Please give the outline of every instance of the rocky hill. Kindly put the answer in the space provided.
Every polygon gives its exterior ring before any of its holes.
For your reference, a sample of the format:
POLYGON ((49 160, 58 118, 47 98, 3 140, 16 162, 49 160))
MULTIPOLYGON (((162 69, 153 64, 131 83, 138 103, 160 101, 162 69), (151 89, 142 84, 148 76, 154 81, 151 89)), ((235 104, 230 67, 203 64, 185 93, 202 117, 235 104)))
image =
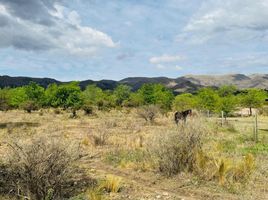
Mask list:
MULTIPOLYGON (((248 88, 257 88, 268 89, 268 74, 254 74, 249 76, 242 74, 229 74, 227 75, 188 75, 174 79, 165 77, 156 77, 152 78, 142 77, 132 77, 121 80, 120 81, 106 80, 95 81, 91 80, 80 81, 79 85, 80 85, 83 90, 87 85, 91 84, 95 84, 99 87, 105 90, 108 89, 114 89, 117 85, 121 84, 125 84, 131 86, 135 90, 139 89, 144 83, 160 83, 171 89, 174 93, 189 92, 196 92, 199 88, 211 86, 212 87, 218 87, 222 85, 234 85, 241 89, 248 88)), ((31 81, 33 81, 39 84, 44 87, 47 87, 50 83, 62 84, 68 82, 62 82, 54 79, 46 78, 17 77, 4 76, 0 76, 0 87, 16 87, 26 85, 31 81)))

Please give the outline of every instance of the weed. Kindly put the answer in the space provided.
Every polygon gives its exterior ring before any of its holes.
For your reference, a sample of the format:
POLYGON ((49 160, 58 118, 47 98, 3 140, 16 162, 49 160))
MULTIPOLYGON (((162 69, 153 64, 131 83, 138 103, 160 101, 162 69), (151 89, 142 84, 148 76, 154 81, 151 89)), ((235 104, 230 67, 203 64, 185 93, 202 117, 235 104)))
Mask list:
POLYGON ((242 153, 245 154, 246 154, 250 153, 255 155, 258 154, 267 154, 268 152, 268 144, 261 143, 257 143, 250 147, 246 147, 242 149, 242 153))
POLYGON ((100 184, 100 188, 109 193, 116 193, 120 192, 121 188, 122 190, 122 184, 121 186, 122 179, 119 177, 112 175, 107 175, 106 179, 100 184))

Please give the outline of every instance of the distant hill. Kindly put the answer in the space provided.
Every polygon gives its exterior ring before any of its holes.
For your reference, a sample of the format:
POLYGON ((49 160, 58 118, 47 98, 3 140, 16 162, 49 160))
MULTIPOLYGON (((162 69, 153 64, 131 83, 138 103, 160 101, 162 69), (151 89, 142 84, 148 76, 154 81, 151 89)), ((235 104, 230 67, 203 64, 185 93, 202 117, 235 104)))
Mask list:
POLYGON ((268 89, 268 74, 255 74, 247 76, 243 74, 231 74, 227 75, 191 75, 183 76, 190 81, 195 84, 199 84, 203 86, 214 86, 218 87, 222 85, 229 85, 231 84, 236 86, 241 89, 250 88, 257 88, 268 89))
MULTIPOLYGON (((226 75, 188 75, 173 79, 172 78, 162 77, 146 78, 148 77, 134 77, 126 78, 120 81, 106 80, 95 81, 91 80, 80 81, 79 84, 83 90, 87 85, 91 84, 95 84, 99 87, 105 90, 110 89, 110 90, 114 89, 117 85, 121 84, 125 84, 131 86, 134 91, 140 88, 143 84, 148 83, 160 83, 171 89, 175 93, 190 92, 192 93, 198 90, 199 88, 211 86, 212 87, 218 87, 222 85, 234 85, 241 89, 250 88, 257 88, 268 89, 268 74, 254 74, 249 76, 242 74, 230 74, 226 75)), ((4 76, 0 76, 0 87, 16 87, 23 86, 28 84, 32 81, 37 83, 46 88, 48 85, 53 83, 60 84, 69 83, 67 82, 62 82, 54 79, 46 78, 17 77, 4 76)))
MULTIPOLYGON (((4 75, 6 76, 0 76, 0 88, 9 87, 18 87, 27 85, 31 82, 35 82, 42 86, 46 88, 49 84, 51 84, 55 83, 59 85, 59 84, 70 83, 68 82, 62 82, 54 79, 48 78, 42 78, 22 77, 12 77, 8 76, 4 75)), ((85 89, 86 86, 91 84, 95 84, 99 87, 105 90, 109 89, 113 89, 118 85, 118 81, 108 80, 95 81, 91 80, 86 80, 84 81, 80 81, 79 84, 82 89, 85 89)))

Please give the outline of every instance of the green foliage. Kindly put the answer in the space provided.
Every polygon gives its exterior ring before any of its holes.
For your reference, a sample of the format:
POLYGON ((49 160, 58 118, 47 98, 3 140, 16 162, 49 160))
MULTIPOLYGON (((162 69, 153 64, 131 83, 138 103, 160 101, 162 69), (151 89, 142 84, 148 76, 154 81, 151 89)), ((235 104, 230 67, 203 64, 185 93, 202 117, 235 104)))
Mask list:
POLYGON ((41 104, 44 97, 45 89, 37 84, 38 83, 33 82, 30 82, 30 84, 26 86, 25 87, 25 93, 30 101, 32 101, 38 104, 41 104))
POLYGON ((58 88, 57 84, 52 84, 50 85, 49 85, 45 92, 45 93, 44 97, 45 96, 43 104, 44 105, 46 106, 57 107, 57 101, 56 96, 58 89, 58 88))
POLYGON ((144 100, 142 95, 139 93, 131 93, 128 101, 124 102, 124 105, 127 106, 132 107, 136 107, 140 106, 144 104, 144 100))
POLYGON ((195 108, 197 105, 197 100, 195 96, 189 93, 184 93, 186 94, 183 94, 176 96, 173 102, 173 109, 178 111, 182 111, 195 108))
POLYGON ((16 88, 10 89, 9 92, 9 105, 14 108, 18 108, 28 100, 28 96, 27 96, 25 91, 25 87, 18 87, 16 88))
POLYGON ((246 92, 246 93, 240 95, 240 101, 241 105, 246 107, 250 108, 250 115, 252 115, 252 108, 259 108, 263 106, 265 102, 266 94, 263 90, 257 89, 248 89, 246 92))
POLYGON ((160 107, 162 111, 168 111, 172 107, 177 110, 185 110, 195 108, 217 112, 224 111, 226 117, 234 111, 238 104, 250 108, 260 108, 265 102, 266 94, 264 91, 256 89, 250 89, 239 95, 235 95, 237 91, 236 86, 223 86, 217 90, 210 88, 203 88, 199 90, 197 95, 194 95, 187 93, 179 95, 175 98, 172 92, 161 84, 145 84, 136 92, 131 92, 131 87, 124 85, 120 85, 113 91, 106 90, 104 91, 95 85, 88 85, 82 93, 77 82, 62 85, 52 84, 46 89, 33 82, 28 85, 23 87, 13 88, 7 88, 0 90, 0 109, 5 110, 11 108, 24 108, 31 104, 40 107, 50 107, 68 109, 76 110, 82 107, 88 110, 87 108, 93 109, 96 107, 100 110, 106 110, 118 106, 137 107, 145 105, 156 105, 160 107))
POLYGON ((105 93, 101 90, 103 89, 99 88, 95 85, 88 85, 84 91, 82 93, 82 98, 84 103, 88 105, 91 105, 96 106, 101 102, 102 102, 105 96, 105 93))
POLYGON ((228 95, 228 96, 221 97, 219 100, 218 106, 218 110, 219 112, 222 111, 224 112, 224 116, 227 117, 234 111, 237 106, 238 102, 237 104, 237 99, 236 97, 232 95, 228 95))
POLYGON ((120 106, 121 104, 122 106, 123 102, 128 101, 131 93, 131 88, 129 86, 125 85, 119 85, 114 91, 114 93, 116 101, 116 105, 120 106))
POLYGON ((237 91, 239 90, 235 87, 237 86, 231 85, 225 85, 221 86, 218 90, 218 93, 220 97, 225 97, 234 95, 236 91, 237 91))
POLYGON ((80 108, 82 104, 82 101, 80 93, 81 93, 80 87, 79 87, 77 82, 72 82, 72 83, 61 85, 57 88, 55 95, 54 99, 53 97, 52 105, 54 105, 57 107, 61 107, 65 109, 72 108, 70 109, 75 109, 75 110, 80 108))
POLYGON ((219 96, 215 90, 211 88, 204 88, 200 89, 197 96, 198 98, 198 105, 201 109, 208 110, 213 112, 217 110, 217 106, 219 102, 219 96))
POLYGON ((163 85, 159 84, 145 84, 138 90, 138 94, 143 98, 143 103, 148 105, 149 104, 155 104, 160 106, 161 108, 166 110, 171 109, 172 102, 174 98, 174 96, 171 91, 164 87, 163 85))
POLYGON ((246 147, 241 151, 245 154, 249 153, 256 154, 265 154, 265 156, 268 152, 268 144, 262 143, 256 143, 258 144, 253 144, 255 145, 248 147, 246 147))

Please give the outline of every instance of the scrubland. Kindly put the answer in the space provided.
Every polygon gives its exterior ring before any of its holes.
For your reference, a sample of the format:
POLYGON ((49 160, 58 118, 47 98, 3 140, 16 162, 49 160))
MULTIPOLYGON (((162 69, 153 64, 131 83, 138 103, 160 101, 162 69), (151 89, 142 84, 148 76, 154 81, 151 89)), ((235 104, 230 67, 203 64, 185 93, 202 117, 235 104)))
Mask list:
POLYGON ((209 118, 197 113, 188 119, 186 124, 175 125, 172 112, 163 114, 159 113, 150 120, 145 120, 137 109, 126 109, 106 111, 96 111, 92 114, 86 115, 81 111, 77 112, 78 118, 72 119, 67 111, 48 109, 44 109, 30 114, 17 110, 5 112, 0 112, 0 199, 47 199, 98 200, 107 199, 120 200, 129 199, 133 200, 150 199, 268 199, 268 117, 259 116, 259 141, 255 143, 253 135, 253 117, 235 118, 227 118, 222 127, 221 120, 216 116, 209 118))

